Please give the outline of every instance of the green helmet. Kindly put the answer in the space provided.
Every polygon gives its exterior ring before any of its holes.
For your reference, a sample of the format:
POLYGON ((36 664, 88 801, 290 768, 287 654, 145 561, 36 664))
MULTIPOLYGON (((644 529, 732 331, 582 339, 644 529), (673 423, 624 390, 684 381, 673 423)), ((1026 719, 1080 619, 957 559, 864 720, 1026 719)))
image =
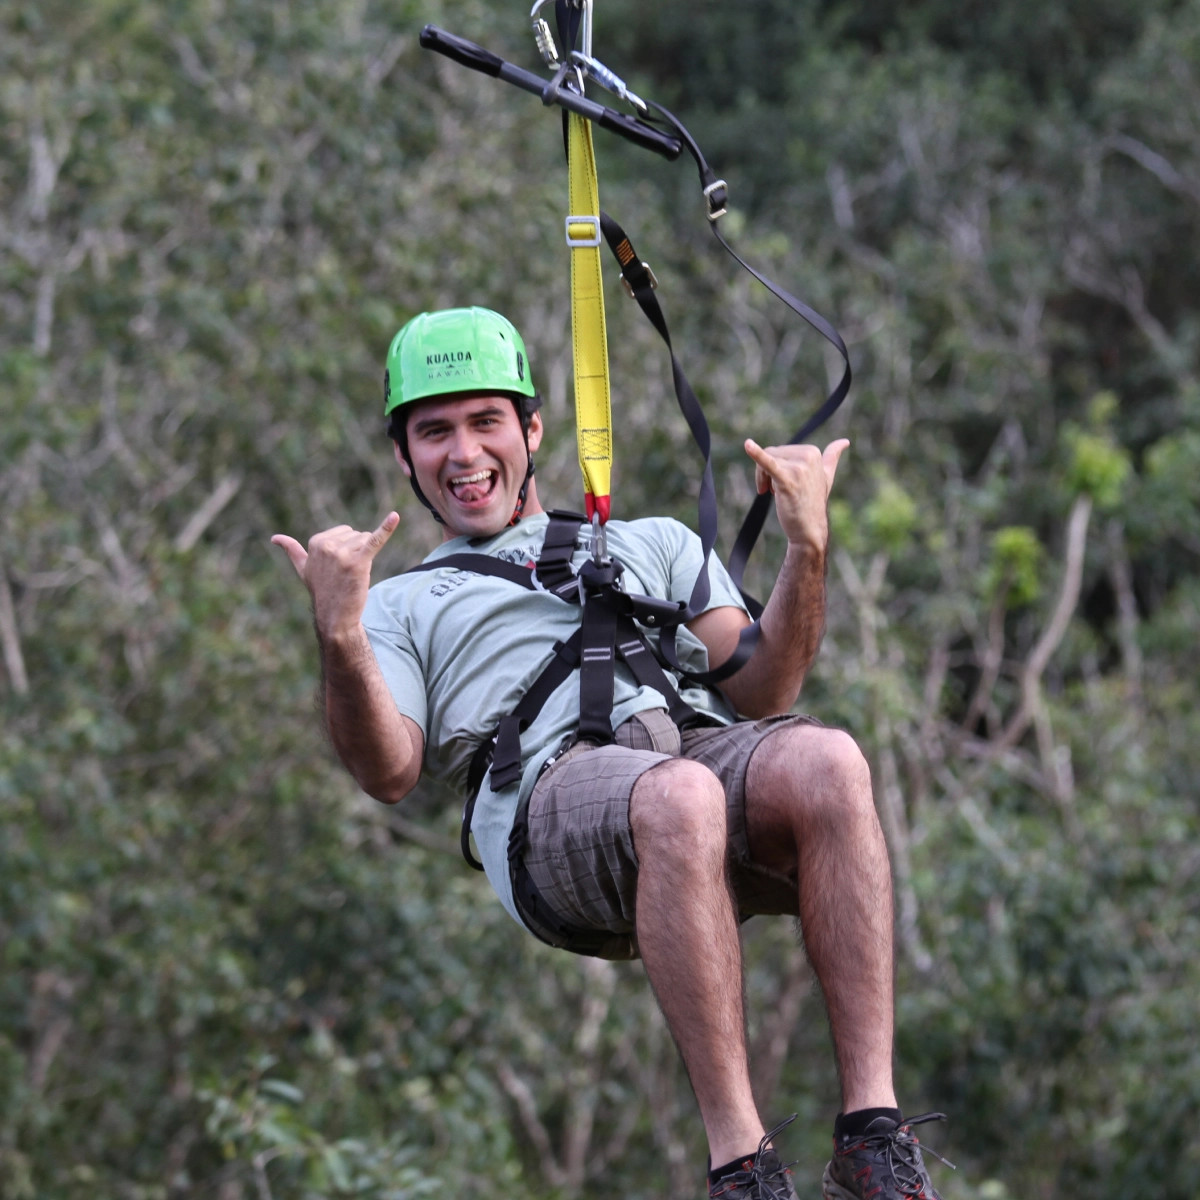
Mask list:
POLYGON ((467 391, 486 391, 531 398, 535 396, 523 339, 513 325, 502 315, 479 306, 422 313, 405 324, 393 338, 387 354, 385 380, 385 416, 400 406, 431 397, 467 391))

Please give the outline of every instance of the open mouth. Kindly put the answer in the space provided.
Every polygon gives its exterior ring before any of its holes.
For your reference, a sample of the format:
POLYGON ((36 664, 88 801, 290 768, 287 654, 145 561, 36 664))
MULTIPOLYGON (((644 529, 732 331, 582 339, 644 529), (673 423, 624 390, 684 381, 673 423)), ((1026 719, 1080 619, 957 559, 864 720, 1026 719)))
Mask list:
POLYGON ((487 501, 494 491, 497 483, 497 473, 489 468, 453 477, 447 481, 447 487, 454 499, 463 504, 473 504, 487 501))

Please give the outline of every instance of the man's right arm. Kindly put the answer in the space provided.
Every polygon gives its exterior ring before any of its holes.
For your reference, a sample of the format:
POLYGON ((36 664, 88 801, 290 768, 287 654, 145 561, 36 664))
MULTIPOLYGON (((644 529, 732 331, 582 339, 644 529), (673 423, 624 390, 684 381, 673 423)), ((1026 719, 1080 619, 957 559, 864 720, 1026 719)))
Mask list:
POLYGON ((420 726, 397 710, 361 621, 367 597, 373 560, 398 526, 400 517, 391 511, 376 530, 368 534, 342 525, 315 535, 306 548, 288 535, 276 534, 271 541, 285 550, 296 572, 310 592, 321 661, 326 722, 336 753, 365 792, 384 803, 398 803, 415 785, 420 777, 424 740, 420 726))

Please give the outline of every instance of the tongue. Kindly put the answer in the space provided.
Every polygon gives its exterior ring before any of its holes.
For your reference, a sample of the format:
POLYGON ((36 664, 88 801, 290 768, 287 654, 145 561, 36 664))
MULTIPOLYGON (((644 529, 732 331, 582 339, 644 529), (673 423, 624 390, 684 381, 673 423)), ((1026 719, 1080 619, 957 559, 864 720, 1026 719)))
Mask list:
POLYGON ((489 496, 493 481, 490 477, 482 481, 469 483, 458 486, 455 490, 455 495, 460 502, 471 503, 484 500, 489 496))

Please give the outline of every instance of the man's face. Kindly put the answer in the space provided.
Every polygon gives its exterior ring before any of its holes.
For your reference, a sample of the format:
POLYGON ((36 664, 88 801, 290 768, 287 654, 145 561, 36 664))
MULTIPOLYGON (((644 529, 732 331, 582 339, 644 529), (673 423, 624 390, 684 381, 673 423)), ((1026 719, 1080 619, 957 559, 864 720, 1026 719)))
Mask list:
MULTIPOLYGON (((418 485, 444 521, 446 536, 491 536, 503 530, 511 520, 526 473, 528 461, 526 443, 513 401, 505 395, 471 394, 419 402, 407 419, 408 450, 418 485)), ((528 433, 529 452, 536 450, 541 441, 542 426, 539 414, 534 413, 528 433)), ((539 511, 532 483, 525 507, 526 514, 539 511)), ((409 468, 397 451, 402 469, 409 475, 409 468)))

